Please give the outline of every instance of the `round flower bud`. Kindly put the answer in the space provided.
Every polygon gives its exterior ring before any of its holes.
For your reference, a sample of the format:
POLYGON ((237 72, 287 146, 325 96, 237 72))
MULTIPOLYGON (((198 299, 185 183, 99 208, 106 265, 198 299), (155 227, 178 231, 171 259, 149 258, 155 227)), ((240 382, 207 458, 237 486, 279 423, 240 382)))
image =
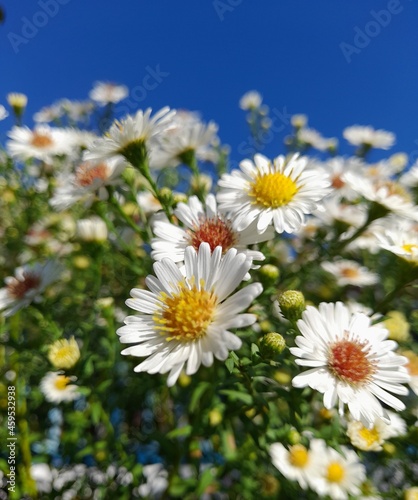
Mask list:
POLYGON ((273 377, 275 381, 282 385, 289 385, 292 379, 292 376, 288 369, 278 369, 273 373, 273 377))
POLYGON ((284 340, 283 336, 276 332, 272 332, 265 335, 261 340, 260 345, 260 349, 263 356, 267 358, 273 358, 282 353, 286 346, 285 340, 284 340))
POLYGON ((295 445, 299 444, 301 440, 301 436, 299 432, 295 429, 291 429, 288 434, 288 437, 290 444, 295 445))
POLYGON ((270 264, 266 264, 261 267, 259 271, 260 275, 260 278, 264 283, 268 284, 272 284, 277 281, 280 275, 280 273, 279 268, 275 266, 270 264))
POLYGON ((290 321, 296 322, 301 316, 305 308, 305 300, 302 292, 294 290, 289 290, 282 293, 278 298, 278 302, 280 310, 284 317, 290 321))
POLYGON ((384 322, 384 326, 389 332, 389 339, 397 341, 407 341, 409 338, 410 326, 405 317, 403 313, 399 311, 394 310, 387 313, 387 318, 384 322))

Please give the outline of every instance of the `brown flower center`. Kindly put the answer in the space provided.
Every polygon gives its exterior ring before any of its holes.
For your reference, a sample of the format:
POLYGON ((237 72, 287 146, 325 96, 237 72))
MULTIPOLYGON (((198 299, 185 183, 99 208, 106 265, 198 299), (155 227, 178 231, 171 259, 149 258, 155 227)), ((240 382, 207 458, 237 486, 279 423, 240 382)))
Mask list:
POLYGON ((79 166, 76 172, 76 180, 77 184, 81 187, 87 187, 92 185, 96 179, 104 181, 108 178, 109 174, 108 167, 106 164, 102 163, 92 166, 88 163, 84 163, 79 166))
POLYGON ((38 287, 41 281, 40 276, 26 271, 23 275, 23 279, 22 281, 15 278, 7 285, 7 289, 9 294, 16 299, 20 299, 24 297, 27 292, 38 287))
POLYGON ((369 381, 371 376, 375 373, 376 369, 375 365, 367 356, 370 349, 367 342, 361 342, 358 340, 350 340, 344 338, 331 345, 328 360, 328 367, 332 374, 339 379, 351 385, 360 385, 369 381))
POLYGON ((43 134, 37 132, 33 132, 31 143, 34 146, 38 148, 47 148, 53 145, 54 143, 53 139, 49 135, 43 134))
POLYGON ((236 235, 229 222, 230 221, 225 221, 218 217, 215 218, 203 220, 200 225, 192 230, 189 230, 190 243, 197 251, 201 243, 205 242, 209 244, 212 252, 217 246, 221 246, 224 253, 236 244, 237 240, 236 235))

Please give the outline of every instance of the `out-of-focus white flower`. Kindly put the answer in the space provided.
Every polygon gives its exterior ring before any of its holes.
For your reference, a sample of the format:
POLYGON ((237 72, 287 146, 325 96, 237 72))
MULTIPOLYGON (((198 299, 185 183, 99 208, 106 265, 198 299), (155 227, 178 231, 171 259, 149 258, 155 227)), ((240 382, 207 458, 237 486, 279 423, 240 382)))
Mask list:
POLYGON ((77 221, 77 236, 81 239, 88 242, 101 242, 106 241, 108 236, 108 232, 106 224, 100 217, 91 217, 87 219, 81 219, 77 221))
POLYGON ((77 377, 69 377, 64 375, 62 371, 57 372, 48 372, 43 378, 40 383, 40 388, 45 397, 46 400, 52 403, 70 402, 80 397, 80 394, 78 386, 70 383, 71 381, 75 381, 77 377))
POLYGON ((141 191, 137 196, 137 203, 146 214, 151 214, 157 212, 162 209, 161 203, 159 201, 150 191, 141 191))
POLYGON ((6 144, 7 152, 14 158, 21 161, 25 161, 32 158, 47 162, 50 162, 56 155, 68 155, 72 153, 73 144, 63 129, 52 128, 47 125, 37 125, 33 131, 26 126, 22 127, 14 126, 8 135, 10 139, 6 144))
POLYGON ((297 133, 297 138, 303 143, 307 146, 312 147, 320 151, 325 151, 333 147, 335 148, 338 144, 336 138, 324 138, 319 132, 314 129, 310 128, 301 128, 297 133))
POLYGON ((50 204, 54 209, 59 211, 67 209, 79 201, 83 201, 87 205, 91 204, 97 195, 101 199, 107 199, 108 193, 105 186, 114 185, 120 181, 120 175, 126 167, 126 163, 124 159, 119 157, 115 157, 104 161, 87 161, 78 166, 74 174, 62 173, 57 179, 57 186, 51 199, 50 204))
POLYGON ((380 248, 384 249, 410 262, 418 265, 418 227, 406 221, 399 221, 396 225, 377 226, 374 233, 380 248))
POLYGON ((394 145, 396 138, 393 133, 381 129, 377 130, 370 126, 360 126, 356 125, 356 126, 347 127, 343 132, 343 137, 351 144, 357 146, 366 146, 385 150, 389 149, 394 145))
POLYGON ((328 447, 323 449, 324 453, 320 475, 312 481, 312 487, 319 495, 324 496, 328 495, 332 500, 347 500, 349 494, 358 497, 361 492, 360 487, 366 478, 366 470, 364 465, 360 463, 358 456, 354 451, 345 447, 341 447, 342 455, 332 448, 328 447))
POLYGON ((128 96, 129 92, 128 88, 124 85, 122 85, 110 82, 95 82, 93 89, 89 93, 89 98, 97 103, 101 106, 105 106, 106 104, 111 103, 115 104, 126 98, 128 96))
POLYGON ((410 376, 409 384, 413 392, 418 396, 418 354, 410 350, 402 351, 401 354, 406 357, 408 361, 406 365, 406 368, 410 376))
POLYGON ((4 120, 9 114, 6 109, 3 105, 0 105, 0 121, 4 120))
POLYGON ((350 172, 345 177, 347 184, 359 194, 368 200, 374 202, 384 208, 388 211, 405 218, 418 221, 418 208, 413 202, 412 194, 402 185, 398 182, 391 180, 384 180, 378 179, 376 180, 350 172))
POLYGON ((311 439, 309 451, 304 445, 298 444, 285 448, 282 443, 273 443, 270 448, 269 452, 274 466, 289 480, 297 481, 302 489, 306 489, 311 486, 312 480, 318 477, 323 458, 323 453, 325 446, 324 440, 315 439, 311 439))
POLYGON ((143 468, 143 474, 146 480, 146 482, 142 484, 138 487, 138 493, 140 497, 147 498, 153 498, 157 499, 161 497, 166 490, 168 485, 168 471, 164 468, 163 464, 157 463, 155 464, 145 465, 143 468))
POLYGON ((39 493, 51 493, 54 479, 57 475, 57 471, 55 469, 51 469, 49 465, 44 463, 31 464, 30 473, 32 478, 36 483, 37 489, 39 493))
POLYGON ((251 110, 260 108, 260 107, 262 103, 262 97, 260 93, 256 91, 248 91, 248 92, 244 94, 241 98, 239 102, 239 105, 242 110, 251 110))
POLYGON ((0 289, 0 310, 5 317, 11 316, 18 310, 28 305, 33 301, 37 302, 41 300, 41 295, 47 286, 57 280, 63 268, 55 261, 49 261, 42 265, 38 263, 31 265, 25 265, 16 269, 14 277, 9 277, 5 278, 6 287, 0 289))
POLYGON ((175 116, 169 129, 159 136, 158 141, 153 144, 150 150, 150 164, 151 168, 159 169, 163 167, 176 166, 182 163, 189 163, 191 155, 195 155, 198 160, 215 162, 218 158, 218 154, 212 145, 219 142, 216 134, 219 127, 213 122, 206 124, 202 122, 192 113, 178 111, 175 116))
POLYGON ((370 271, 356 262, 350 260, 343 259, 333 262, 325 262, 321 263, 321 267, 326 271, 334 276, 338 286, 345 286, 349 285, 362 287, 363 286, 369 286, 379 282, 379 277, 377 274, 370 271))
POLYGON ((87 160, 96 160, 101 161, 117 155, 122 155, 132 163, 137 163, 138 159, 142 161, 146 154, 146 150, 149 149, 149 141, 156 140, 157 136, 171 126, 173 118, 176 112, 164 107, 151 117, 152 110, 149 108, 144 111, 140 110, 133 116, 129 115, 120 121, 115 121, 106 134, 105 137, 97 139, 89 148, 84 155, 87 160))
POLYGON ((405 434, 407 429, 405 421, 394 412, 388 412, 390 419, 390 424, 385 423, 378 417, 371 428, 365 427, 360 421, 350 420, 347 425, 347 434, 353 446, 361 450, 368 451, 381 451, 383 443, 392 437, 400 436, 405 434))

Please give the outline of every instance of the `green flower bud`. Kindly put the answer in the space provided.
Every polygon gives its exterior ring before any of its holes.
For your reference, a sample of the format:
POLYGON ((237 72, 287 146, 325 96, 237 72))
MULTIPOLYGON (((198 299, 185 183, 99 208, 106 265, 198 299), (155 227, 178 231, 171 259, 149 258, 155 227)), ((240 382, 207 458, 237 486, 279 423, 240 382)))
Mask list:
POLYGON ((264 283, 268 284, 272 284, 277 281, 280 275, 280 273, 279 268, 275 266, 270 264, 266 264, 261 267, 259 271, 260 275, 260 278, 264 283))
POLYGON ((301 318, 302 313, 305 309, 305 299, 302 292, 294 290, 289 290, 282 293, 278 298, 278 303, 280 307, 281 312, 285 318, 291 321, 295 322, 301 318))
POLYGON ((299 432, 295 429, 291 429, 289 432, 288 437, 289 441, 292 445, 296 445, 300 443, 301 439, 301 436, 299 432))
POLYGON ((283 336, 275 332, 271 332, 262 337, 260 344, 260 349, 263 356, 267 358, 273 358, 282 353, 286 346, 285 340, 284 340, 283 336))

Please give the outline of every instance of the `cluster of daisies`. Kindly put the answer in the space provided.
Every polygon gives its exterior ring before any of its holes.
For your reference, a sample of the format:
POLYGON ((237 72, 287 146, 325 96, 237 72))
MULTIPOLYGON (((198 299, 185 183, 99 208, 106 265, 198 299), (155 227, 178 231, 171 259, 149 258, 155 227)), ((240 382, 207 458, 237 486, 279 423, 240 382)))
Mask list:
MULTIPOLYGON (((240 350, 243 343, 239 329, 261 331, 255 305, 264 292, 262 284, 254 280, 262 270, 296 276, 304 270, 313 270, 342 300, 306 305, 299 290, 268 299, 284 331, 291 326, 298 333, 286 344, 279 333, 272 341, 273 347, 281 337, 280 354, 302 369, 291 381, 295 389, 309 388, 322 394, 323 408, 330 412, 337 408, 352 446, 363 451, 380 451, 386 440, 406 434, 406 423, 389 408, 402 412, 408 385, 418 395, 418 356, 413 349, 398 349, 398 344, 414 340, 408 328, 401 329, 403 313, 386 309, 390 300, 418 278, 418 164, 406 170, 408 158, 400 153, 372 165, 365 160, 372 149, 390 149, 396 140, 392 133, 358 125, 345 129, 343 136, 356 150, 352 157, 337 156, 338 142, 308 127, 304 114, 292 117, 293 134, 285 140, 289 153, 270 159, 260 153, 240 162, 239 168, 221 174, 213 190, 211 178, 199 171, 202 164, 217 164, 224 157, 215 122, 204 123, 196 113, 164 108, 155 113, 149 108, 113 121, 105 133, 79 128, 93 112, 106 119, 114 106, 128 96, 128 88, 115 84, 97 83, 86 102, 61 101, 36 113, 33 129, 20 124, 26 104, 24 97, 14 94, 8 99, 18 123, 11 129, 6 147, 8 156, 30 173, 36 192, 49 194, 49 208, 64 220, 70 210, 86 211, 109 204, 109 214, 98 209, 93 216, 72 220, 77 238, 95 243, 111 239, 117 249, 125 248, 134 234, 148 239, 153 269, 141 288, 133 288, 126 304, 133 311, 117 331, 125 355, 143 358, 133 371, 167 375, 167 386, 174 386, 182 374, 189 377, 240 350), (368 267, 369 257, 386 251, 403 270, 394 277, 393 294, 384 295, 381 274, 368 267), (158 186, 158 175, 187 165, 191 173, 187 195, 158 186), (332 158, 306 156, 309 150, 332 153, 332 158), (378 305, 371 310, 361 302, 367 294, 378 305), (126 224, 127 234, 116 230, 116 215, 126 224), (275 264, 262 265, 273 254, 275 264)), ((273 464, 286 478, 298 482, 300 487, 336 499, 358 496, 367 474, 356 453, 344 446, 338 451, 317 438, 304 436, 309 445, 273 443, 269 448, 273 464)), ((49 231, 47 221, 37 221, 25 236, 25 242, 31 249, 48 240, 49 252, 58 258, 34 264, 27 255, 0 291, 0 310, 5 318, 41 299, 46 289, 64 273, 59 258, 71 252, 71 238, 56 242, 49 231)), ((48 359, 56 371, 47 372, 39 385, 46 400, 54 404, 72 401, 81 395, 71 371, 81 356, 78 342, 73 338, 60 339, 49 346, 48 359)), ((258 92, 250 92, 241 99, 240 107, 249 112, 251 125, 268 129, 267 111, 258 92)), ((7 119, 7 111, 0 106, 0 119, 7 119)))

